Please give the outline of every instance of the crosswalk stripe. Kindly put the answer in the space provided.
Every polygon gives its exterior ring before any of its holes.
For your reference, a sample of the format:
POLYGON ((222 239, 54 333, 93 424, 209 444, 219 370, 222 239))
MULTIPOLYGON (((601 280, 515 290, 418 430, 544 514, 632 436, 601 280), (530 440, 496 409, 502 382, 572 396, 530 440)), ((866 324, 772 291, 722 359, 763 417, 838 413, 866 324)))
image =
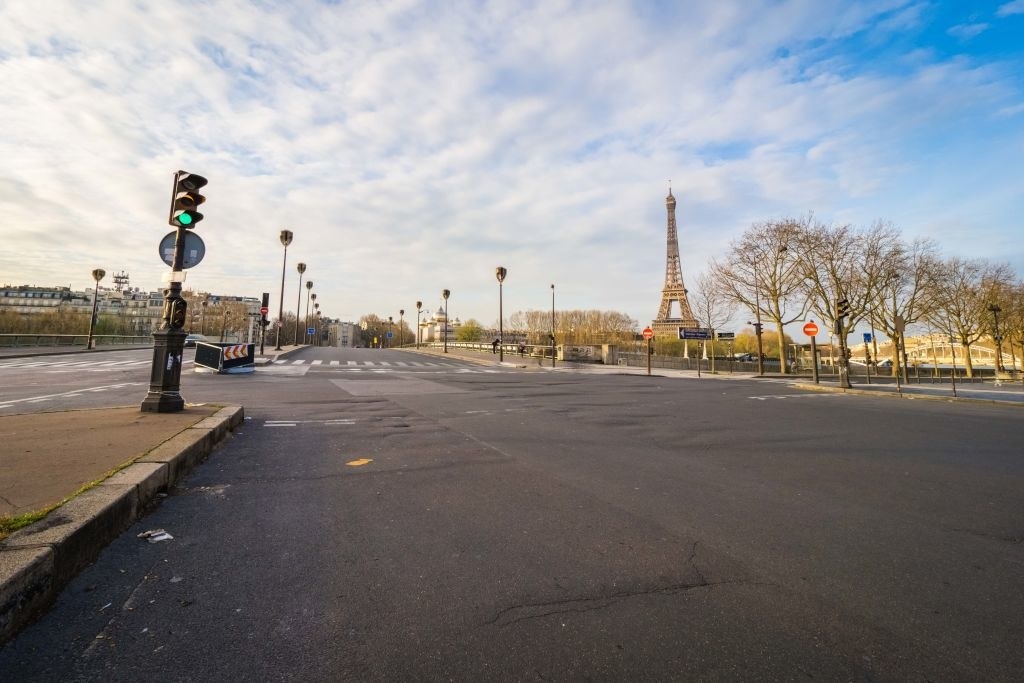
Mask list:
POLYGON ((310 363, 315 366, 321 365, 323 361, 319 359, 311 361, 313 362, 310 363))

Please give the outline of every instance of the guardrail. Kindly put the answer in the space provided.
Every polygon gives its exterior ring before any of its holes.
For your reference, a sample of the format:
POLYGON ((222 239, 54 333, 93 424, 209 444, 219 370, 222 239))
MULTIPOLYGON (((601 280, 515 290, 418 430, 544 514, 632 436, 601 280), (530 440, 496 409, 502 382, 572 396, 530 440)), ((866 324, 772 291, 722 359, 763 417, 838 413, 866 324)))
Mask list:
MULTIPOLYGON (((0 347, 9 348, 50 346, 86 346, 88 339, 88 334, 67 335, 63 334, 14 334, 6 333, 0 335, 0 347)), ((152 344, 152 335, 93 335, 94 343, 98 346, 131 345, 147 345, 152 344)))

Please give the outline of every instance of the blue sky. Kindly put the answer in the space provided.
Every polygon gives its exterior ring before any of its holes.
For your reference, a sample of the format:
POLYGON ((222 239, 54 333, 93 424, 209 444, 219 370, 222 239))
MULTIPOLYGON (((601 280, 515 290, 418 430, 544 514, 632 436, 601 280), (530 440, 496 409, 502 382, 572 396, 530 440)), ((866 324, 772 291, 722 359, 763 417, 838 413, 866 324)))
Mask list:
POLYGON ((301 260, 326 315, 353 319, 370 312, 385 316, 440 305, 440 289, 451 289, 450 315, 493 323, 497 317, 495 266, 506 266, 505 311, 548 308, 553 281, 559 308, 619 309, 645 324, 656 314, 664 278, 665 198, 670 178, 676 198, 683 272, 687 284, 754 221, 813 213, 822 220, 868 225, 878 219, 892 221, 908 237, 932 235, 945 253, 1004 260, 1024 274, 1024 2, 801 1, 579 2, 176 2, 10 0, 0 5, 0 127, 1 284, 90 286, 92 268, 129 272, 133 286, 158 290, 167 271, 156 250, 165 233, 172 172, 180 168, 208 176, 206 218, 196 229, 206 243, 206 259, 189 272, 185 287, 218 293, 279 298, 283 227, 296 233, 288 254, 284 308, 296 300, 301 260))

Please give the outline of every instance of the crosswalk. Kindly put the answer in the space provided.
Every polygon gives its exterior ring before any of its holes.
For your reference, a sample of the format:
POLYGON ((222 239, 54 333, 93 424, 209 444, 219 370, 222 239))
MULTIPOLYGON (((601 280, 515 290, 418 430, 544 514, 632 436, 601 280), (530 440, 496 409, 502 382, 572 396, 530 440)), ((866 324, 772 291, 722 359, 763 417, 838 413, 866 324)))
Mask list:
MULTIPOLYGON (((35 368, 54 372, 107 371, 121 370, 152 365, 152 359, 147 357, 143 359, 117 360, 76 360, 41 358, 23 358, 0 361, 0 370, 11 369, 31 369, 35 368)), ((187 366, 192 361, 184 361, 187 366)))
POLYGON ((464 367, 460 364, 422 361, 358 361, 350 360, 344 361, 334 360, 326 361, 319 359, 313 360, 299 359, 295 360, 286 359, 273 362, 272 365, 308 366, 313 367, 336 368, 441 368, 464 367))

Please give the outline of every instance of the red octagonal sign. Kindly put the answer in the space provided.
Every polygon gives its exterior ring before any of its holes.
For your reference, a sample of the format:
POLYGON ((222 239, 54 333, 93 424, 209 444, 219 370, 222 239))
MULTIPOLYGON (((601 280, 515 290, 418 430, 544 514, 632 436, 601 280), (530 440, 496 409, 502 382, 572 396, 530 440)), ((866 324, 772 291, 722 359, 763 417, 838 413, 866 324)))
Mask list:
POLYGON ((649 340, 653 338, 654 334, 653 330, 649 327, 644 327, 646 328, 642 331, 642 335, 645 340, 649 340))
POLYGON ((819 332, 819 328, 815 322, 812 321, 805 324, 803 328, 803 332, 808 336, 815 336, 819 332))

